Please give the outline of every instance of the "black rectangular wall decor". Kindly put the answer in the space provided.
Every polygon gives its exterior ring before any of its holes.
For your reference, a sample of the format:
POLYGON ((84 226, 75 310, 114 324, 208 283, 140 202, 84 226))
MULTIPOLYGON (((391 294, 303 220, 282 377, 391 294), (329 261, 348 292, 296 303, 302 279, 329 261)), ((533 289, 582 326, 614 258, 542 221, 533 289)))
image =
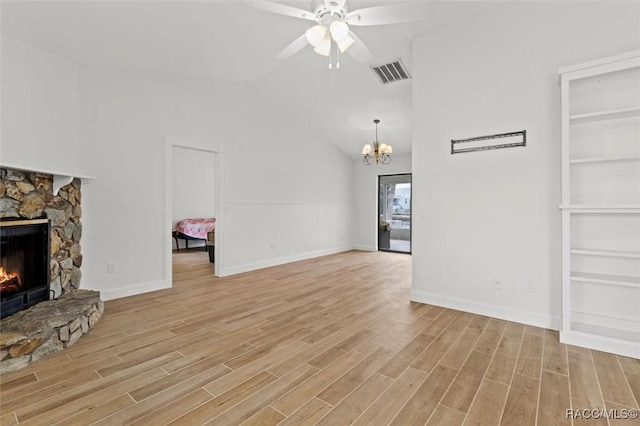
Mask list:
POLYGON ((513 132, 492 135, 456 140, 451 140, 451 154, 455 154, 469 152, 491 150, 504 148, 526 146, 526 130, 513 132))

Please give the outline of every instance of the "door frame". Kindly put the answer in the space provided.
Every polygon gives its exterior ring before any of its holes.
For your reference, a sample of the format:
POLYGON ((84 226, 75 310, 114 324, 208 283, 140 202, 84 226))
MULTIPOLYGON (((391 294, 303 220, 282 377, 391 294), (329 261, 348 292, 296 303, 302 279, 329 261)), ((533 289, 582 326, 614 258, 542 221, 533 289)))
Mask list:
POLYGON ((407 173, 401 173, 381 174, 377 176, 376 197, 376 221, 375 223, 379 226, 376 226, 376 245, 377 251, 405 254, 412 255, 413 243, 413 177, 411 172, 407 173), (408 252, 388 249, 380 249, 379 244, 379 236, 380 194, 380 181, 382 177, 400 176, 404 176, 407 175, 411 176, 411 182, 410 195, 411 199, 410 212, 410 249, 408 252))
POLYGON ((223 170, 223 153, 219 147, 205 145, 194 141, 167 137, 165 143, 165 218, 163 226, 163 232, 165 244, 165 280, 171 288, 173 283, 172 270, 172 255, 173 239, 171 238, 172 228, 173 184, 173 148, 175 147, 210 153, 214 153, 215 163, 215 207, 214 216, 216 219, 216 223, 214 259, 214 276, 219 277, 224 276, 224 270, 223 266, 224 256, 223 250, 219 250, 224 244, 224 209, 222 205, 224 198, 222 180, 224 175, 223 170))

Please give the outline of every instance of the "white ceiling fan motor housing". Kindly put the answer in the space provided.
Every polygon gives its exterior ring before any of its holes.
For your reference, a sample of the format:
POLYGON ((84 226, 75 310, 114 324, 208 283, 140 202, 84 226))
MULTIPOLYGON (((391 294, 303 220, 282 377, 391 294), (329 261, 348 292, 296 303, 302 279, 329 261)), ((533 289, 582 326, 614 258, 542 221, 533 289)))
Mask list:
POLYGON ((349 10, 348 5, 348 1, 345 1, 341 8, 340 4, 343 2, 332 0, 312 0, 311 5, 311 9, 316 16, 318 23, 326 22, 329 17, 336 19, 343 20, 347 15, 349 10))

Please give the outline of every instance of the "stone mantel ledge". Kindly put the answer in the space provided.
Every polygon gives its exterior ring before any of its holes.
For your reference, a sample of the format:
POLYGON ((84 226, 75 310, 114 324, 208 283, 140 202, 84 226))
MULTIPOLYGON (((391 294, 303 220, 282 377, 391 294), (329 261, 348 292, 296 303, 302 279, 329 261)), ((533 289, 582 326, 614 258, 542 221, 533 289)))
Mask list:
POLYGON ((62 294, 58 299, 41 302, 27 309, 0 320, 0 375, 20 369, 46 356, 60 351, 76 342, 96 324, 104 311, 104 306, 98 291, 84 290, 74 290, 62 294))

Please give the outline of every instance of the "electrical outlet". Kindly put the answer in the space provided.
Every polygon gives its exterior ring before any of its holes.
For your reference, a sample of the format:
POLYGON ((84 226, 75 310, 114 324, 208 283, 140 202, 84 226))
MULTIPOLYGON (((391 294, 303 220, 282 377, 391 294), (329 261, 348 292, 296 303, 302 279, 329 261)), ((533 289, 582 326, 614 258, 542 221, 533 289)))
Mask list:
POLYGON ((534 293, 536 290, 535 283, 532 281, 527 281, 525 284, 525 289, 527 292, 534 293))
POLYGON ((494 279, 493 282, 493 287, 498 290, 502 289, 502 285, 499 279, 494 279))
POLYGON ((107 272, 110 273, 117 273, 118 271, 118 266, 117 262, 109 262, 107 265, 107 272))

